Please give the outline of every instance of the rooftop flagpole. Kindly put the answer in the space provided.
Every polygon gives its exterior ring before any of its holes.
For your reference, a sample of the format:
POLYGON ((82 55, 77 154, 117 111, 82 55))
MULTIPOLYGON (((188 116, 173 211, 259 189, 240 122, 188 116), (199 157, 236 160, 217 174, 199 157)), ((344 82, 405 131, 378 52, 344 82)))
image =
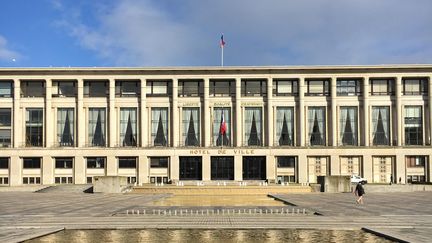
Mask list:
POLYGON ((221 66, 224 66, 224 60, 223 62, 224 56, 224 47, 225 43, 223 34, 222 32, 220 41, 221 55, 221 66))

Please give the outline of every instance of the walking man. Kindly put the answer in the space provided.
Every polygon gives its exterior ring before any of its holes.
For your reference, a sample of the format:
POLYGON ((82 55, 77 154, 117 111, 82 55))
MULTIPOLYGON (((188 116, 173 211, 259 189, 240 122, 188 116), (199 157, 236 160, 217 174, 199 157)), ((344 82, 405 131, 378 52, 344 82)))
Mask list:
POLYGON ((356 200, 357 204, 363 204, 363 196, 365 193, 363 185, 363 182, 359 182, 356 187, 355 190, 355 195, 358 196, 358 199, 356 200))

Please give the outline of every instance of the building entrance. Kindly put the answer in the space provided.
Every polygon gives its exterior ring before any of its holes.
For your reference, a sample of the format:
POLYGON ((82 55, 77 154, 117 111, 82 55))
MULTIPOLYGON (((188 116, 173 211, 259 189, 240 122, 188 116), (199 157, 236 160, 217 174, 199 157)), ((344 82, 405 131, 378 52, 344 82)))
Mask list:
POLYGON ((230 156, 215 156, 211 157, 211 180, 234 180, 234 157, 230 156))
POLYGON ((266 178, 266 157, 264 156, 244 156, 243 159, 243 180, 265 180, 266 178))
POLYGON ((179 169, 180 174, 179 177, 180 180, 202 180, 202 157, 194 156, 186 157, 182 157, 182 155, 179 159, 180 168, 179 169))

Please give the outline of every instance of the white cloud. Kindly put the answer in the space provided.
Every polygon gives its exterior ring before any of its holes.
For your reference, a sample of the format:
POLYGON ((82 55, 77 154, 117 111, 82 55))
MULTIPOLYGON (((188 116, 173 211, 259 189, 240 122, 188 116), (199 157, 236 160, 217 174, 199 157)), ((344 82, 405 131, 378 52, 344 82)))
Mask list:
POLYGON ((15 60, 21 56, 18 52, 12 50, 8 47, 6 38, 0 35, 0 61, 13 62, 11 61, 15 60))
POLYGON ((225 50, 225 64, 230 65, 273 65, 296 64, 369 64, 392 63, 425 63, 432 62, 432 30, 429 26, 432 21, 432 15, 428 12, 432 7, 432 2, 425 0, 418 0, 415 4, 401 0, 366 0, 360 1, 326 0, 309 1, 299 0, 288 1, 282 0, 262 1, 258 0, 178 1, 146 1, 118 0, 107 6, 95 5, 93 11, 96 17, 93 21, 88 21, 77 8, 78 13, 65 17, 63 24, 78 41, 84 47, 94 51, 110 65, 144 65, 148 66, 169 65, 219 65, 218 37, 224 31, 227 44, 225 50))

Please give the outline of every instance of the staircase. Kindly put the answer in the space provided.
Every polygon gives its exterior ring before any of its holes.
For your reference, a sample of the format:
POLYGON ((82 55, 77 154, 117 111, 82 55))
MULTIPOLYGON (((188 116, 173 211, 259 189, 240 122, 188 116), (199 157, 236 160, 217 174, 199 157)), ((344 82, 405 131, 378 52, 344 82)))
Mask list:
POLYGON ((58 185, 50 186, 40 190, 36 191, 38 193, 92 193, 93 191, 93 185, 91 184, 79 185, 75 185, 69 184, 71 185, 58 185))

